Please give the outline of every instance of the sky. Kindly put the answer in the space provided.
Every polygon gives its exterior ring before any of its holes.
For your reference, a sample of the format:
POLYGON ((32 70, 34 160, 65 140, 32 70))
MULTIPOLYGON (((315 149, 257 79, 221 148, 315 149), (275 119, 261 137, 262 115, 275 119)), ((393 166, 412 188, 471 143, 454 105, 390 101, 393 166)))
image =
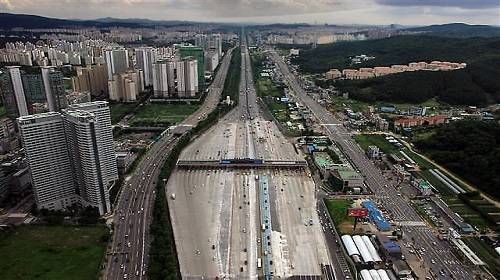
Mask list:
POLYGON ((159 20, 180 20, 226 22, 281 23, 384 24, 424 25, 457 22, 463 22, 473 24, 481 24, 500 25, 500 0, 0 0, 0 12, 33 14, 52 17, 72 19, 93 19, 105 17, 128 18, 143 18, 159 20))

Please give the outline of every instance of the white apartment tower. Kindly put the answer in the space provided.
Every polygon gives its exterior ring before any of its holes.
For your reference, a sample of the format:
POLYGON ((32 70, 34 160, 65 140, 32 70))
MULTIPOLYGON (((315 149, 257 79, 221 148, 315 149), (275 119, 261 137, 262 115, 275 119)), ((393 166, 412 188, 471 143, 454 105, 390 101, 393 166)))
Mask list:
POLYGON ((99 209, 101 215, 106 213, 111 210, 108 188, 108 181, 105 172, 107 168, 106 162, 103 162, 101 152, 99 148, 99 127, 97 117, 93 114, 85 111, 77 110, 63 110, 63 117, 66 135, 67 146, 72 163, 71 167, 76 187, 76 194, 80 196, 82 205, 90 205, 99 209))
POLYGON ((112 79, 113 75, 115 74, 119 74, 125 72, 129 67, 128 50, 124 49, 114 49, 110 50, 106 50, 104 54, 107 67, 108 77, 108 79, 112 79))
POLYGON ((177 59, 159 61, 153 64, 153 82, 154 98, 180 97, 194 97, 198 91, 198 75, 197 60, 192 57, 187 57, 181 60, 177 59))
POLYGON ((98 208, 101 216, 111 210, 108 188, 118 179, 117 166, 113 146, 113 141, 109 108, 104 101, 92 102, 72 105, 61 113, 52 112, 21 117, 18 120, 22 141, 31 172, 36 201, 39 208, 45 208, 55 210, 63 209, 75 203, 79 203, 84 206, 92 206, 98 208))
POLYGON ((15 101, 17 105, 19 116, 25 116, 29 114, 26 100, 20 71, 20 67, 18 66, 8 66, 7 68, 9 72, 14 93, 15 101))
POLYGON ((150 47, 143 47, 135 49, 136 56, 137 68, 142 70, 143 71, 144 79, 144 85, 146 86, 150 86, 152 85, 153 73, 153 65, 156 61, 156 53, 154 48, 150 47))
POLYGON ((95 101, 93 102, 83 103, 70 105, 68 109, 85 111, 95 115, 97 121, 96 126, 97 144, 103 175, 104 180, 109 184, 118 179, 118 173, 115 154, 113 144, 113 138, 110 111, 107 101, 95 101))
POLYGON ((75 192, 75 181, 73 175, 66 139, 63 120, 60 113, 51 112, 41 114, 24 116, 18 118, 18 122, 23 146, 25 149, 26 158, 30 167, 31 173, 31 177, 36 203, 39 209, 43 208, 53 210, 63 209, 79 201, 78 197, 75 192))

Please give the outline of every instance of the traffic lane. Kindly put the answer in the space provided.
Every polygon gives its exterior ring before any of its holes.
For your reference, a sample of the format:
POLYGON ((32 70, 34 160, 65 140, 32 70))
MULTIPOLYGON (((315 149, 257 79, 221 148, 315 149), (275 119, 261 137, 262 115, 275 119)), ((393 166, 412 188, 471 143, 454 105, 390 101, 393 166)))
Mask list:
MULTIPOLYGON (((120 220, 124 222, 122 227, 121 225, 121 230, 117 231, 117 233, 124 237, 124 231, 126 231, 127 224, 129 223, 129 213, 126 213, 123 221, 120 217, 117 224, 121 224, 120 220)), ((159 145, 154 145, 148 154, 154 154, 154 152, 164 150, 166 150, 161 147, 167 142, 166 137, 161 139, 159 145)), ((120 266, 118 264, 114 265, 115 263, 114 259, 112 258, 111 257, 110 264, 109 266, 108 264, 108 269, 111 265, 111 270, 110 270, 112 275, 116 275, 116 277, 118 277, 118 273, 116 273, 116 268, 120 266)), ((113 249, 118 243, 122 243, 121 246, 125 246, 124 242, 129 242, 124 239, 114 238, 113 244, 114 243, 113 249), (123 242, 118 242, 118 240, 120 240, 123 242)), ((139 164, 139 171, 140 171, 145 169, 146 161, 142 160, 139 164)), ((121 198, 123 194, 121 192, 120 197, 118 200, 118 209, 124 209, 120 206, 123 204, 121 198)), ((215 90, 214 93, 216 94, 209 94, 209 97, 220 95, 220 90, 215 90)), ((211 106, 215 106, 216 104, 216 99, 212 98, 213 99, 209 99, 212 101, 211 106)), ((226 67, 225 69, 227 70, 227 61, 230 59, 226 59, 226 60, 222 62, 226 62, 226 67)), ((126 254, 124 257, 126 263, 126 261, 128 257, 126 254)), ((145 228, 145 222, 147 221, 143 221, 143 228, 145 228)), ((223 71, 222 70, 222 74, 226 74, 227 71, 223 71)), ((127 195, 130 199, 130 194, 124 194, 127 195)), ((205 112, 202 110, 197 110, 200 112, 205 112)), ((116 217, 115 217, 114 218, 115 223, 117 219, 116 217)), ((137 233, 140 234, 140 228, 137 233)), ((136 235, 134 239, 138 238, 137 237, 136 235)), ((204 114, 202 113, 198 113, 202 115, 204 114)), ((123 260, 123 254, 122 256, 122 262, 123 260)), ((137 186, 139 185, 135 184, 133 184, 137 186)), ((139 176, 140 176, 140 172, 139 172, 139 176)), ((137 218, 135 221, 137 222, 137 218)), ((220 75, 217 76, 221 77, 220 75)), ((132 248, 136 249, 135 247, 132 248)), ((134 179, 133 177, 132 180, 134 179)), ((140 221, 139 224, 140 226, 140 221)), ((131 234, 134 235, 136 234, 131 234)), ((125 264, 124 267, 125 269, 125 264)))
MULTIPOLYGON (((129 263, 134 263, 134 261, 127 261, 127 257, 130 257, 130 251, 136 251, 136 242, 138 234, 130 230, 130 224, 138 223, 141 226, 141 222, 137 217, 139 216, 131 213, 137 211, 136 202, 143 199, 141 191, 139 189, 139 197, 133 189, 138 189, 141 184, 148 188, 150 184, 145 184, 144 181, 146 173, 150 174, 148 168, 157 166, 160 160, 156 160, 155 162, 145 166, 137 171, 138 176, 134 176, 125 187, 125 201, 126 205, 123 206, 123 201, 118 210, 125 214, 124 220, 119 223, 119 229, 118 234, 122 237, 120 250, 124 250, 128 253, 122 256, 122 263, 123 263, 125 272, 129 275, 130 269, 129 263), (128 242, 131 241, 131 247, 128 249, 128 242), (123 237, 127 233, 128 238, 123 237)), ((110 272, 117 277, 122 276, 116 272, 116 268, 110 272)), ((119 267, 121 264, 116 263, 115 267, 119 267)), ((170 143, 166 148, 168 148, 172 145, 170 143)))
MULTIPOLYGON (((328 113, 323 113, 325 114, 321 114, 322 117, 317 118, 321 121, 329 118, 330 122, 333 118, 330 117, 328 113), (327 116, 329 117, 324 117, 327 116)), ((377 181, 380 182, 380 181, 376 179, 379 179, 377 172, 374 172, 370 170, 369 174, 372 175, 373 179, 377 182, 377 181)), ((406 208, 409 207, 407 204, 403 203, 398 203, 396 204, 402 208, 406 208), (402 206, 404 205, 408 207, 406 207, 402 206)), ((320 108, 317 106, 313 105, 312 107, 314 107, 318 109, 319 110, 314 110, 317 112, 323 112, 321 111, 325 109, 324 108, 320 108)), ((294 87, 299 87, 294 83, 293 82, 289 84, 292 84, 293 86, 294 87)), ((413 215, 412 214, 413 218, 417 218, 418 215, 413 215)), ((282 65, 281 61, 278 61, 278 65, 282 65)), ((303 90, 301 88, 300 90, 296 92, 303 92, 303 90)), ((413 214, 414 211, 411 211, 412 209, 408 212, 413 214)), ((362 166, 366 167, 367 166, 366 164, 362 164, 362 166)), ((332 131, 331 134, 335 135, 335 131, 334 130, 332 134, 332 131)), ((306 103, 313 103, 311 102, 303 102, 306 103)), ((289 78, 292 78, 290 75, 289 78)), ((400 210, 404 210, 402 209, 397 209, 400 210)), ((283 68, 287 69, 284 67, 283 67, 283 68)), ((355 158, 357 157, 355 156, 354 156, 355 158)), ((357 153, 352 153, 355 154, 357 153)), ((408 209, 403 209, 406 210, 408 209)))
POLYGON ((343 259, 345 260, 345 256, 343 255, 339 244, 340 244, 335 234, 333 221, 331 221, 330 217, 325 213, 328 213, 328 210, 323 202, 321 201, 323 198, 319 196, 317 205, 318 213, 320 219, 320 223, 323 225, 325 238, 328 246, 331 257, 330 258, 335 262, 331 264, 335 267, 334 268, 335 275, 343 276, 341 279, 349 279, 345 276, 349 276, 352 280, 352 276, 349 270, 345 271, 346 267, 341 264, 340 260, 343 259))

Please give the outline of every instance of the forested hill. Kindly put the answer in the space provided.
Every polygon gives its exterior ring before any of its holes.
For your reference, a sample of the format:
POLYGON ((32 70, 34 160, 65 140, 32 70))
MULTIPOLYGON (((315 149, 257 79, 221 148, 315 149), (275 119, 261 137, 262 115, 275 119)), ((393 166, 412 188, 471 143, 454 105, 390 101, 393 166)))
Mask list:
POLYGON ((500 37, 500 28, 492 26, 486 25, 470 25, 462 23, 450 23, 452 24, 435 25, 420 27, 405 29, 409 31, 420 32, 424 32, 429 35, 435 36, 448 37, 460 38, 477 37, 500 37))
POLYGON ((492 38, 448 38, 425 36, 401 36, 385 39, 324 45, 312 50, 303 51, 293 62, 298 64, 302 72, 323 73, 332 68, 337 68, 341 69, 380 66, 389 66, 395 64, 406 64, 411 62, 439 60, 457 62, 465 62, 469 65, 464 69, 448 72, 427 72, 423 71, 402 73, 366 80, 336 82, 339 89, 348 91, 353 98, 365 101, 384 101, 406 103, 420 103, 432 98, 451 104, 482 105, 500 102, 500 37, 492 38), (350 64, 350 57, 361 54, 375 56, 375 59, 354 66, 350 64))
POLYGON ((427 139, 418 141, 416 145, 419 149, 430 155, 433 159, 447 167, 447 168, 471 182, 482 190, 496 198, 500 198, 500 125, 496 123, 488 123, 477 121, 462 121, 458 122, 453 122, 437 129, 436 133, 427 139))
POLYGON ((398 36, 384 39, 348 42, 320 45, 316 49, 305 50, 297 57, 292 61, 298 64, 303 72, 316 73, 320 73, 325 72, 332 68, 338 68, 342 69, 346 68, 353 67, 350 62, 350 57, 363 54, 376 58, 355 66, 357 68, 361 67, 384 66, 396 64, 406 64, 410 62, 441 60, 470 63, 485 58, 493 56, 500 56, 500 37, 488 38, 447 38, 421 35, 417 36, 411 36, 398 36))

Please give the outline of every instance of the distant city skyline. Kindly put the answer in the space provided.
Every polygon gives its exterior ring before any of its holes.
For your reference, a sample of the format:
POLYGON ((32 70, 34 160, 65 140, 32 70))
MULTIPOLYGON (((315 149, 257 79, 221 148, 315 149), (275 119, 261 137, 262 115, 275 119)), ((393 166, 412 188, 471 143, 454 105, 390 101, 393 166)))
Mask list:
POLYGON ((251 0, 119 0, 0 0, 0 12, 32 14, 36 15, 70 19, 93 19, 106 17, 123 18, 144 18, 158 20, 175 20, 225 22, 270 23, 293 23, 368 24, 380 25, 385 24, 422 25, 437 24, 453 22, 462 22, 472 24, 479 24, 500 25, 500 1, 496 0, 251 0))

